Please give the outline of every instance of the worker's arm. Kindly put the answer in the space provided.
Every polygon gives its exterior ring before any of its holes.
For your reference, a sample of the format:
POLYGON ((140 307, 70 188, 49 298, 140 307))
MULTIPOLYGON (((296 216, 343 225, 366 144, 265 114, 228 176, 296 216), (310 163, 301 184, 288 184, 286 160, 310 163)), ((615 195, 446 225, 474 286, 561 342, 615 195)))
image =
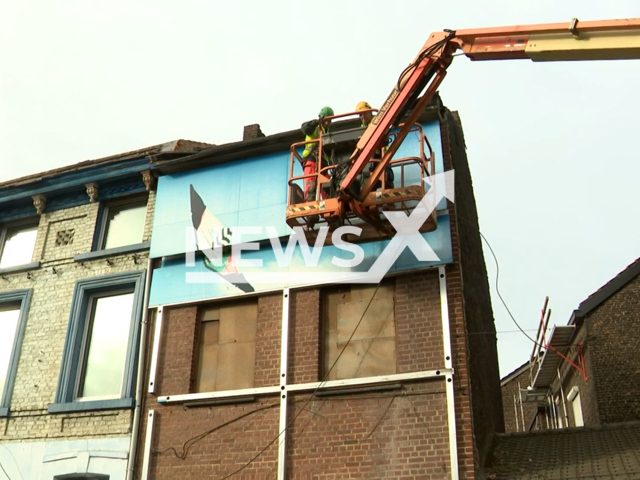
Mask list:
POLYGON ((315 119, 310 121, 302 123, 301 129, 304 135, 307 136, 312 136, 319 124, 319 119, 315 119))

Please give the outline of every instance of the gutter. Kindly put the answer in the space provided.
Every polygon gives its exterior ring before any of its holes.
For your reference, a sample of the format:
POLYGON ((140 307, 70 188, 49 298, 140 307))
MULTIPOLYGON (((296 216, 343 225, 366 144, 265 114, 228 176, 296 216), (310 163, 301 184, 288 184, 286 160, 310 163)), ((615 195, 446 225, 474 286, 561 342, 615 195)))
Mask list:
POLYGON ((134 476, 135 462, 138 444, 137 439, 140 427, 140 423, 142 410, 142 398, 144 394, 144 389, 145 357, 148 332, 148 307, 150 288, 152 273, 152 259, 148 258, 143 304, 143 310, 138 358, 137 379, 135 398, 135 404, 132 425, 130 445, 128 457, 126 476, 126 480, 133 480, 134 476))

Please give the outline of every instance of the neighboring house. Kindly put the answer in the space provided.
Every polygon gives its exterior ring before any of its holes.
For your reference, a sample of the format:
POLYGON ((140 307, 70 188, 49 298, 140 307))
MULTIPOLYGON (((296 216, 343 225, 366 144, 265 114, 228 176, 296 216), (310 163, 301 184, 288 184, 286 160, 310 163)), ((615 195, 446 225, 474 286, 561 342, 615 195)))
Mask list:
MULTIPOLYGON (((380 285, 327 283, 321 273, 336 271, 322 254, 315 270, 297 263, 289 270, 278 267, 264 227, 272 226, 285 244, 290 230, 284 223, 291 144, 303 140, 299 130, 264 136, 256 125, 246 127, 244 141, 213 147, 191 156, 155 162, 159 177, 150 255, 153 265, 149 303, 149 332, 146 348, 147 378, 143 420, 138 436, 136 474, 138 479, 223 478, 234 473, 245 478, 475 478, 489 450, 493 433, 503 430, 496 343, 495 331, 474 198, 459 116, 437 103, 427 109, 420 122, 434 149, 439 170, 455 169, 455 202, 440 205, 437 230, 424 235, 441 260, 421 263, 406 250, 380 285), (193 228, 209 242, 227 245, 235 228, 259 226, 242 240, 261 241, 260 251, 244 251, 242 257, 271 263, 273 278, 259 277, 259 267, 234 266, 225 252, 217 266, 200 252, 189 254, 199 240, 193 228), (291 272, 316 272, 302 280, 276 280, 291 272)), ((372 262, 385 246, 377 240, 361 244, 366 261, 372 262)), ((421 139, 412 133, 402 146, 404 156, 419 148, 421 139)), ((332 125, 332 133, 358 124, 347 122, 332 125)))
POLYGON ((502 380, 503 403, 506 432, 513 432, 536 429, 590 426, 640 420, 640 311, 640 259, 638 259, 581 303, 565 326, 555 326, 546 339, 567 358, 561 358, 552 348, 542 353, 532 369, 528 362, 502 380), (518 405, 518 398, 523 399, 522 405, 518 405), (518 387, 523 393, 518 397, 518 387))
POLYGON ((154 162, 159 158, 174 157, 197 151, 205 145, 178 141, 102 159, 89 161, 10 181, 0 184, 0 383, 0 478, 21 479, 125 479, 131 445, 131 438, 139 343, 142 330, 148 252, 155 198, 154 162))
POLYGON ((553 349, 543 350, 535 363, 528 362, 502 379, 502 393, 506 434, 498 434, 486 463, 482 478, 544 479, 549 478, 565 479, 608 478, 631 479, 640 478, 640 328, 640 258, 581 303, 573 313, 567 325, 554 327, 547 339, 565 358, 560 357, 553 349))

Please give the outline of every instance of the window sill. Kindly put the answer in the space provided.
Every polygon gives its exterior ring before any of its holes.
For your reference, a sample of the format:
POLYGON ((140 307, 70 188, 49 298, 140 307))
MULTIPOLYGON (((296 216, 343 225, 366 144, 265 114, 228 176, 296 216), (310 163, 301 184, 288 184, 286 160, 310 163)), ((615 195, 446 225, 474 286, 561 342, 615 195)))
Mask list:
POLYGON ((41 262, 37 261, 39 262, 35 262, 27 264, 19 265, 11 267, 3 268, 0 269, 0 275, 16 273, 24 272, 34 270, 40 268, 41 262))
POLYGON ((74 257, 74 261, 79 262, 102 259, 114 256, 123 255, 140 251, 147 250, 150 248, 150 242, 144 242, 142 243, 136 244, 114 248, 90 252, 79 254, 74 257))
POLYGON ((134 398, 123 398, 125 399, 101 400, 78 402, 60 403, 48 404, 48 412, 52 414, 73 412, 106 410, 125 409, 131 409, 134 405, 134 398))

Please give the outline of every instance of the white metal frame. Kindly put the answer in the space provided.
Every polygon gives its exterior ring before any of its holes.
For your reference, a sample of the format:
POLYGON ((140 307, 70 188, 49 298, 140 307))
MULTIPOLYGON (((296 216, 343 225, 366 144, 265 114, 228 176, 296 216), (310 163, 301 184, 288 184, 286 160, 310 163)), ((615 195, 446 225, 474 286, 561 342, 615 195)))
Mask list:
POLYGON ((451 475, 451 480, 459 480, 457 439, 455 410, 455 395, 453 377, 453 369, 451 348, 449 312, 446 279, 446 272, 444 266, 439 266, 438 270, 441 308, 441 315, 443 335, 444 359, 446 368, 450 371, 446 375, 446 393, 449 443, 449 447, 451 475))
POLYGON ((279 430, 278 459, 278 480, 286 480, 286 460, 287 436, 288 394, 287 390, 288 376, 289 331, 289 317, 290 291, 287 287, 283 292, 282 300, 281 351, 280 384, 280 407, 279 430))
POLYGON ((141 475, 141 480, 148 480, 148 478, 150 463, 151 446, 152 444, 154 427, 155 419, 155 411, 151 409, 148 413, 148 420, 145 438, 145 446, 144 450, 142 470, 141 475))
POLYGON ((158 306, 155 318, 155 327, 153 348, 150 368, 150 372, 148 389, 148 393, 155 394, 155 384, 157 369, 162 327, 163 311, 163 306, 158 306))
MULTIPOLYGON (((318 392, 336 390, 347 387, 362 387, 413 381, 436 380, 444 380, 446 393, 450 459, 452 480, 458 480, 459 475, 455 410, 454 374, 450 333, 450 326, 445 267, 438 267, 444 356, 444 365, 443 369, 407 373, 299 384, 289 384, 288 379, 289 327, 289 304, 291 289, 287 288, 282 291, 281 357, 280 366, 280 385, 248 389, 161 396, 157 397, 157 402, 164 405, 211 400, 280 395, 280 404, 278 458, 278 480, 285 480, 286 474, 287 422, 289 393, 318 392)), ((148 389, 149 393, 155 394, 155 384, 161 336, 163 307, 177 306, 183 303, 158 306, 148 389)), ((154 411, 150 410, 150 415, 147 432, 142 480, 147 480, 150 449, 152 439, 154 411)))

